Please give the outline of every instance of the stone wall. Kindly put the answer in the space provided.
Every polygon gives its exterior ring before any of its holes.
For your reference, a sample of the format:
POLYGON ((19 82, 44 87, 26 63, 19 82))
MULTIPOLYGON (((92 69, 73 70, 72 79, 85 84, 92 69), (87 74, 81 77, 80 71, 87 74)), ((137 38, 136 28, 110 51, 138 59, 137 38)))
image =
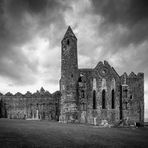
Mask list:
POLYGON ((119 121, 119 112, 120 106, 119 102, 120 98, 120 93, 119 89, 120 83, 120 78, 113 68, 105 61, 103 62, 105 63, 99 62, 98 65, 93 69, 80 69, 80 76, 81 82, 79 82, 79 89, 78 87, 79 93, 79 99, 80 105, 79 103, 80 109, 80 122, 86 122, 92 124, 94 124, 94 120, 96 120, 96 124, 101 124, 102 120, 106 120, 110 123, 113 123, 119 121), (105 93, 105 105, 103 109, 102 102, 102 94, 103 90, 105 93), (114 104, 112 104, 112 89, 114 92, 114 104))
POLYGON ((129 120, 127 121, 131 123, 136 122, 140 122, 142 125, 144 122, 144 75, 143 73, 139 73, 136 75, 135 73, 131 72, 129 76, 125 73, 121 76, 122 90, 122 103, 123 115, 123 119, 129 120))
POLYGON ((5 94, 0 96, 0 111, 1 115, 0 117, 3 117, 13 119, 30 119, 39 120, 37 119, 44 120, 46 119, 51 120, 58 120, 59 118, 59 108, 60 92, 58 92, 58 91, 53 94, 51 94, 47 91, 45 91, 42 87, 41 90, 36 92, 37 93, 30 94, 32 93, 28 92, 25 94, 17 93, 14 95, 10 93, 5 94))
POLYGON ((97 124, 101 124, 103 120, 109 123, 114 124, 123 120, 133 123, 136 122, 140 122, 142 125, 144 121, 144 76, 142 72, 137 75, 131 73, 128 77, 126 73, 120 77, 113 67, 111 67, 107 61, 99 62, 94 69, 78 69, 77 52, 77 40, 73 32, 70 27, 69 27, 62 41, 61 67, 61 78, 60 82, 61 98, 61 121, 68 122, 74 122, 76 121, 82 123, 97 124), (78 116, 78 118, 73 118, 73 113, 76 113, 78 116))

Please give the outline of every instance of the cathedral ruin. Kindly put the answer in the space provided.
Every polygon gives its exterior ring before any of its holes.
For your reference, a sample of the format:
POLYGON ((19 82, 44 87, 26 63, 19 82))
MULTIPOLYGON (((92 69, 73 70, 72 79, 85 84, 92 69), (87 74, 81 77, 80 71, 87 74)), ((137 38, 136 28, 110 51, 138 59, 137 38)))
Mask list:
POLYGON ((97 124, 97 125, 101 124, 102 120, 106 120, 108 123, 113 124, 122 120, 128 120, 131 124, 137 122, 143 125, 144 121, 144 73, 140 73, 136 74, 132 72, 128 75, 125 73, 121 76, 117 73, 113 67, 111 67, 107 61, 99 62, 94 68, 90 69, 86 68, 86 69, 78 69, 77 50, 77 39, 70 26, 68 29, 64 36, 64 37, 61 43, 61 70, 60 89, 61 93, 60 122, 73 122, 93 124, 97 124))
POLYGON ((4 95, 0 93, 0 118, 20 119, 51 120, 55 120, 64 123, 83 123, 99 125, 104 120, 111 124, 114 124, 122 120, 128 120, 128 122, 132 124, 136 122, 140 123, 142 126, 144 123, 144 73, 140 73, 136 74, 132 71, 128 76, 125 72, 121 77, 115 70, 107 61, 99 62, 94 68, 90 69, 87 68, 83 69, 78 69, 77 48, 77 39, 70 26, 68 28, 61 43, 61 69, 60 90, 52 94, 42 88, 41 90, 34 93, 27 92, 26 94, 16 93, 15 95, 8 93, 4 95))

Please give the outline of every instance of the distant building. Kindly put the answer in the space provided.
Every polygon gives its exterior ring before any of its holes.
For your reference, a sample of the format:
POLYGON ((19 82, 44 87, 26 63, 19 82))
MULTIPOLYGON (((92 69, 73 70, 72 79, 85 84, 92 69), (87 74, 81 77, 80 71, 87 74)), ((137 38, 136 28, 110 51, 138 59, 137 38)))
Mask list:
POLYGON ((77 50, 77 39, 70 27, 68 29, 61 43, 61 76, 60 83, 61 99, 60 122, 76 122, 94 124, 101 124, 102 120, 106 120, 109 123, 115 123, 121 120, 125 120, 130 123, 139 122, 142 124, 144 123, 144 73, 140 73, 136 74, 132 72, 128 75, 125 73, 122 75, 120 77, 113 67, 111 67, 107 61, 99 62, 95 68, 89 69, 78 69, 77 50))

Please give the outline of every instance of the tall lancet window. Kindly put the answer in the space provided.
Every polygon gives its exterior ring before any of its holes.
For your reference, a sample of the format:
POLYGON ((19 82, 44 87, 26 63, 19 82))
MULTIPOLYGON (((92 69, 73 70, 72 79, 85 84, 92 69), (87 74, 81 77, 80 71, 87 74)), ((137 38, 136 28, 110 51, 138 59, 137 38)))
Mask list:
POLYGON ((96 109, 96 92, 97 91, 93 90, 93 109, 96 109))
POLYGON ((67 39, 67 45, 71 44, 70 43, 69 39, 67 39))
POLYGON ((115 95, 114 88, 111 93, 111 97, 112 101, 111 106, 113 110, 115 107, 115 95))
POLYGON ((102 91, 102 109, 105 109, 106 107, 106 93, 104 88, 102 91))

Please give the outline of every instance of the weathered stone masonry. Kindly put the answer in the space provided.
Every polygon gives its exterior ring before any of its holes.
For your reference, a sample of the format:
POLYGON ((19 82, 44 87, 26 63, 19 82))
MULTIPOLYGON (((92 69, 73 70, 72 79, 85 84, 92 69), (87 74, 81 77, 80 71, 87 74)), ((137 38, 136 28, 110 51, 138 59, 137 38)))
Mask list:
POLYGON ((77 39, 70 27, 68 29, 61 43, 61 78, 60 82, 61 100, 61 109, 60 122, 76 122, 94 124, 101 124, 102 120, 107 120, 108 122, 113 124, 122 120, 127 120, 129 123, 140 122, 142 125, 144 121, 144 73, 138 73, 137 75, 132 72, 129 76, 125 73, 120 77, 113 67, 111 67, 107 61, 99 62, 95 68, 91 69, 78 69, 77 52, 77 39))
POLYGON ((22 119, 41 120, 58 120, 59 118, 59 103, 60 95, 62 95, 58 91, 52 94, 51 94, 47 91, 46 91, 42 88, 38 91, 32 94, 29 92, 28 92, 25 94, 24 95, 20 93, 19 92, 14 95, 10 93, 4 94, 6 95, 1 94, 0 97, 0 118, 18 119, 22 119))

